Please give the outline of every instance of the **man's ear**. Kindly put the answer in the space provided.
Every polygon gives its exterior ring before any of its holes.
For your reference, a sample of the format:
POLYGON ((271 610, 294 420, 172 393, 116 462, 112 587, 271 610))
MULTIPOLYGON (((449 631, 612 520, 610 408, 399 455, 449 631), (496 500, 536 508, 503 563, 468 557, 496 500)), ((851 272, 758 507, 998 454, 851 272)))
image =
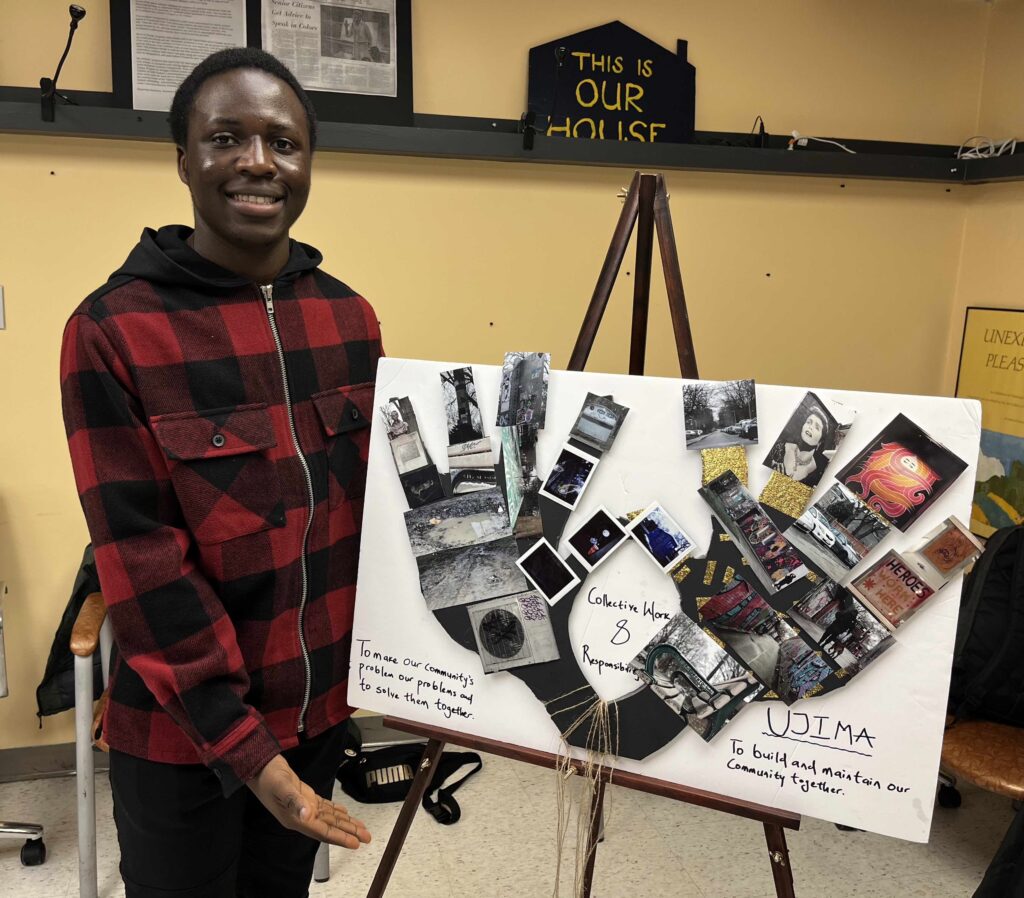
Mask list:
POLYGON ((188 162, 185 148, 179 145, 176 149, 177 167, 179 178, 185 185, 189 185, 188 162))

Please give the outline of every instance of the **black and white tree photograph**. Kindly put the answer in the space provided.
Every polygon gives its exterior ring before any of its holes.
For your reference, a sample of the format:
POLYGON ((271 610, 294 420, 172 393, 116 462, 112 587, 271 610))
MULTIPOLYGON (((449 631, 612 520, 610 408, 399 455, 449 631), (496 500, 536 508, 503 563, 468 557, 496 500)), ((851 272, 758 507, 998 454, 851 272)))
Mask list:
POLYGON ((701 449, 751 445, 758 443, 758 431, 755 384, 753 380, 736 380, 732 381, 698 381, 684 384, 682 388, 686 447, 690 449, 701 449))
POLYGON ((629 664, 660 698, 677 714, 685 718, 687 722, 705 741, 709 741, 751 700, 764 690, 754 675, 725 651, 684 613, 678 613, 629 664))
POLYGON ((483 439, 483 426, 472 369, 470 366, 440 373, 444 404, 447 420, 447 426, 450 446, 483 439))

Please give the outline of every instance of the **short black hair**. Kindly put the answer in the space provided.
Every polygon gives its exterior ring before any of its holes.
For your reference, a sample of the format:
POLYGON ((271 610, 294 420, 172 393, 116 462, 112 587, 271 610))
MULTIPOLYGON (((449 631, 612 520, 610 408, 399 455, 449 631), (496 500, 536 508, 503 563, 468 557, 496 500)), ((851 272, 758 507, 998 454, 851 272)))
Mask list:
POLYGON ((188 122, 196 95, 201 87, 209 78, 235 69, 246 68, 262 70, 282 80, 294 91, 304 108, 309 129, 311 153, 316 148, 317 136, 317 116, 311 100, 291 71, 273 55, 259 48, 247 47, 236 47, 215 52, 199 63, 177 88, 170 109, 169 121, 172 138, 177 146, 185 146, 187 140, 188 122))

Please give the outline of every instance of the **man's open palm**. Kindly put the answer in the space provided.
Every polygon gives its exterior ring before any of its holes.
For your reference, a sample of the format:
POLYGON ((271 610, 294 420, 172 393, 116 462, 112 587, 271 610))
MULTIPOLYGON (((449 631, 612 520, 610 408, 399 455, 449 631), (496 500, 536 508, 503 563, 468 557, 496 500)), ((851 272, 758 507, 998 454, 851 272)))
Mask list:
POLYGON ((248 784, 258 799, 285 828, 302 833, 316 840, 351 849, 370 842, 371 836, 362 822, 350 816, 344 807, 321 797, 297 776, 283 756, 278 755, 248 784))

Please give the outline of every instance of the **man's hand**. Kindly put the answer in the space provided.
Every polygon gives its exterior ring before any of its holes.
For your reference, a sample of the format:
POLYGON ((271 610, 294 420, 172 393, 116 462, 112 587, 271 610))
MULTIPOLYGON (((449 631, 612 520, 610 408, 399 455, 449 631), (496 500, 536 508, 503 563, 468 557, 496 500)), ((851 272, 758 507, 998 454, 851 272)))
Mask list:
POLYGON ((260 801, 284 828, 299 832, 316 840, 351 849, 370 842, 371 836, 361 821, 351 817, 344 807, 322 798, 296 775, 282 755, 277 755, 247 784, 260 801))

